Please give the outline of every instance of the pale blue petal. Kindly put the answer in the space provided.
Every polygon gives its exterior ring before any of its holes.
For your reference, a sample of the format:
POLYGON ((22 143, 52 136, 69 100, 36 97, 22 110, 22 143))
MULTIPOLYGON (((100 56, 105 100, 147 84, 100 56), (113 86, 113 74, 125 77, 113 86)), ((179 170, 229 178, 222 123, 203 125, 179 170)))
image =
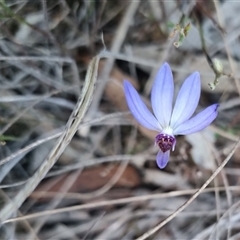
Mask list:
POLYGON ((127 103, 130 110, 136 120, 143 126, 149 129, 157 131, 161 131, 162 130, 157 120, 149 110, 145 104, 141 99, 139 95, 135 89, 131 84, 130 82, 126 81, 124 81, 124 90, 127 103))
POLYGON ((172 73, 170 66, 166 63, 160 68, 160 69, 157 74, 152 88, 151 95, 151 100, 153 111, 160 124, 163 128, 168 126, 169 125, 172 111, 172 105, 174 89, 174 85, 172 73))
POLYGON ((192 116, 195 111, 199 101, 200 96, 201 86, 200 76, 198 72, 195 72, 188 77, 183 84, 178 94, 171 118, 171 127, 174 128, 178 127, 181 124, 187 120, 192 116))
POLYGON ((170 151, 168 151, 164 153, 161 151, 159 151, 156 157, 156 162, 159 168, 161 169, 165 168, 169 160, 170 151))
POLYGON ((213 104, 192 118, 188 120, 179 126, 175 129, 174 130, 174 135, 185 135, 194 133, 200 131, 205 128, 212 123, 217 116, 218 112, 217 113, 218 104, 213 104))

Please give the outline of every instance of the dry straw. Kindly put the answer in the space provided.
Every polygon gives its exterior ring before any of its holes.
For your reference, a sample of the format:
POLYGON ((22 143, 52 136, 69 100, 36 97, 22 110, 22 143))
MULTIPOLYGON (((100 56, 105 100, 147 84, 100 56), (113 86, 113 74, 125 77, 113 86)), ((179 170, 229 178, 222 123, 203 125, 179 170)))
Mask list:
POLYGON ((78 101, 66 125, 66 128, 60 136, 54 147, 42 164, 33 176, 29 179, 25 185, 15 197, 12 201, 7 203, 5 207, 0 211, 0 219, 1 223, 2 223, 14 214, 36 187, 40 182, 46 175, 58 159, 70 142, 77 130, 85 115, 92 100, 93 96, 94 89, 97 77, 98 69, 98 64, 101 56, 97 56, 90 62, 85 79, 85 83, 82 92, 81 96, 78 101))

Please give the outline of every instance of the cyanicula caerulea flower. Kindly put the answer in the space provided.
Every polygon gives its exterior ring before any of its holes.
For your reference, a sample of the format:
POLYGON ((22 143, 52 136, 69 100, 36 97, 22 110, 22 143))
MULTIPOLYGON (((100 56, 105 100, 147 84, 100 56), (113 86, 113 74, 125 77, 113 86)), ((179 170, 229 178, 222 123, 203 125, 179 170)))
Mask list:
POLYGON ((199 72, 195 72, 188 77, 183 84, 178 94, 174 107, 173 106, 174 85, 172 73, 169 65, 165 62, 158 72, 153 85, 151 93, 151 102, 154 115, 152 114, 144 103, 135 89, 128 81, 124 80, 124 91, 128 106, 132 114, 139 123, 148 129, 153 130, 158 132, 155 139, 155 143, 160 148, 156 158, 157 164, 162 170, 167 164, 169 159, 170 149, 174 150, 176 143, 175 135, 185 135, 197 132, 208 126, 217 117, 218 111, 217 113, 218 104, 214 104, 192 117, 192 116, 196 109, 200 98, 201 84, 199 72))

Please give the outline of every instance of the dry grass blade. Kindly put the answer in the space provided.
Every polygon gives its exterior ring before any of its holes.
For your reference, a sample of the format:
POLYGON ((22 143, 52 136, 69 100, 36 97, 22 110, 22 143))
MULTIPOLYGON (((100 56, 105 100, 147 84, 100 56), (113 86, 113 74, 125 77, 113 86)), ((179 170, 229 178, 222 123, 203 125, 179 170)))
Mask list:
MULTIPOLYGON (((229 63, 232 72, 233 78, 235 82, 237 90, 238 90, 238 94, 240 95, 240 86, 239 82, 236 77, 237 76, 236 71, 237 67, 233 60, 232 55, 232 53, 224 35, 221 31, 220 33, 221 33, 225 48, 229 63)), ((219 1, 213 1, 214 5, 215 6, 218 20, 222 28, 223 27, 224 29, 225 25, 224 20, 222 16, 223 16, 219 7, 219 1)))
POLYGON ((113 67, 115 60, 115 56, 113 56, 118 53, 126 35, 131 23, 140 3, 140 1, 131 1, 127 9, 127 10, 126 14, 122 20, 121 25, 120 23, 118 30, 115 32, 117 33, 113 41, 113 44, 111 48, 111 52, 113 55, 110 55, 106 62, 105 66, 101 75, 102 83, 103 84, 99 85, 98 90, 97 92, 91 108, 89 112, 90 118, 95 112, 99 105, 100 100, 104 91, 104 89, 109 78, 110 73, 113 67))
MULTIPOLYGON (((67 207, 51 210, 41 211, 41 212, 29 214, 27 215, 9 219, 3 222, 3 224, 13 222, 27 220, 45 216, 48 215, 58 214, 61 213, 75 211, 85 209, 92 209, 106 206, 117 205, 125 204, 135 202, 144 201, 163 198, 180 196, 193 194, 195 192, 200 190, 192 189, 191 190, 171 191, 173 192, 163 193, 154 194, 124 198, 113 200, 109 200, 97 202, 86 203, 86 204, 67 207)), ((36 193, 33 193, 38 197, 43 195, 41 194, 45 194, 45 197, 53 197, 60 196, 61 193, 53 192, 48 192, 46 195, 46 192, 40 192, 36 193)), ((66 193, 65 198, 82 200, 82 195, 77 193, 66 193)), ((201 193, 206 192, 204 193, 211 192, 212 192, 216 190, 215 186, 214 188, 208 188, 201 191, 201 193)), ((239 187, 237 186, 230 186, 229 189, 233 191, 239 191, 239 187)), ((218 187, 217 190, 221 191, 225 191, 225 187, 218 187)))
POLYGON ((16 197, 3 208, 0 213, 0 217, 1 223, 5 220, 9 218, 22 204, 31 193, 45 176, 52 167, 69 143, 76 132, 80 123, 85 115, 93 96, 94 89, 97 77, 98 68, 98 64, 101 56, 96 56, 91 62, 88 68, 87 74, 85 80, 85 84, 82 91, 82 95, 77 103, 75 108, 70 117, 64 131, 57 142, 55 146, 50 153, 43 163, 33 176, 26 184, 20 192, 16 196, 16 197))
MULTIPOLYGON (((21 155, 23 155, 28 152, 46 142, 56 138, 63 134, 63 131, 60 131, 48 137, 46 137, 30 144, 23 148, 19 150, 5 158, 0 160, 0 166, 8 162, 21 155)), ((129 112, 122 112, 118 113, 115 113, 111 114, 88 121, 84 122, 83 123, 79 125, 79 127, 91 125, 95 123, 96 124, 103 121, 104 120, 121 116, 129 115, 129 112)))
POLYGON ((144 240, 150 237, 174 218, 185 209, 187 209, 185 208, 196 199, 201 193, 214 179, 220 172, 223 168, 228 162, 238 147, 240 142, 240 138, 236 143, 234 147, 222 163, 214 172, 207 181, 203 184, 201 188, 199 188, 191 198, 180 207, 172 214, 163 221, 160 223, 155 227, 144 234, 137 239, 138 240, 144 240))

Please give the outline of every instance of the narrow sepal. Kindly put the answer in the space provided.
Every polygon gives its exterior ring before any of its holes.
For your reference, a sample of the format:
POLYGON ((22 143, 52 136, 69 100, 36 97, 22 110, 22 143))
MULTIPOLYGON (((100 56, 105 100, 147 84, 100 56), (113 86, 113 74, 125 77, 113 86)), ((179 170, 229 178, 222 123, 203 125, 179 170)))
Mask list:
POLYGON ((143 126, 149 129, 157 131, 161 131, 161 128, 157 120, 149 110, 145 104, 142 100, 139 95, 135 89, 132 85, 132 84, 127 81, 124 81, 124 90, 127 103, 130 110, 136 120, 143 126))
POLYGON ((177 127, 191 117, 195 111, 199 101, 200 96, 201 86, 200 76, 198 72, 195 72, 188 77, 183 84, 178 94, 175 105, 173 111, 171 121, 171 127, 177 127))
POLYGON ((172 105, 174 90, 174 85, 172 73, 170 66, 166 63, 160 68, 160 69, 157 74, 152 88, 151 95, 151 100, 153 111, 160 124, 163 128, 169 125, 170 120, 172 111, 172 105))
POLYGON ((174 130, 174 135, 185 135, 194 133, 200 131, 205 128, 209 125, 214 121, 218 114, 217 110, 219 105, 217 104, 213 104, 202 111, 192 118, 180 125, 175 129, 174 130))

